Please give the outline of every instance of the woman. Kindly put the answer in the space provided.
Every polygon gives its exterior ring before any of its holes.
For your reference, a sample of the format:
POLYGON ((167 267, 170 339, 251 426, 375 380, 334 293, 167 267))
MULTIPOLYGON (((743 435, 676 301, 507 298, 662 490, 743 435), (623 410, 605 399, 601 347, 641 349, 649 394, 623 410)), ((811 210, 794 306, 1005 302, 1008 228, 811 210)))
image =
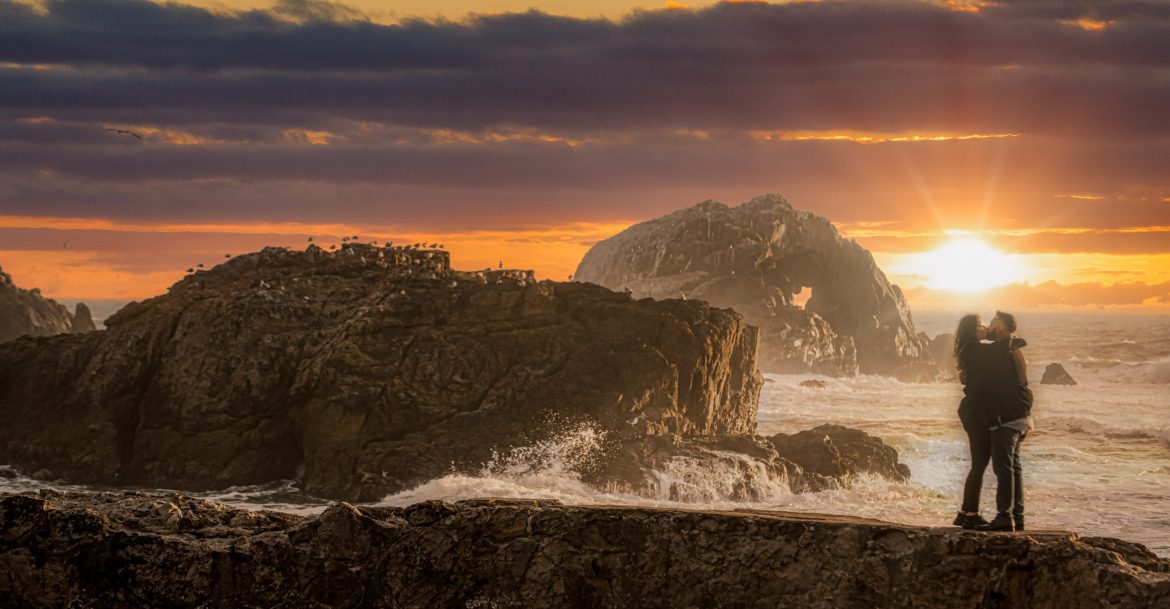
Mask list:
POLYGON ((974 314, 962 317, 955 332, 954 355, 964 392, 958 411, 960 420, 968 436, 971 462, 964 486, 962 505, 954 521, 955 525, 968 529, 989 525, 979 512, 979 506, 983 477, 991 457, 991 437, 986 421, 979 388, 982 383, 992 351, 991 346, 980 342, 986 337, 986 329, 979 316, 974 314))

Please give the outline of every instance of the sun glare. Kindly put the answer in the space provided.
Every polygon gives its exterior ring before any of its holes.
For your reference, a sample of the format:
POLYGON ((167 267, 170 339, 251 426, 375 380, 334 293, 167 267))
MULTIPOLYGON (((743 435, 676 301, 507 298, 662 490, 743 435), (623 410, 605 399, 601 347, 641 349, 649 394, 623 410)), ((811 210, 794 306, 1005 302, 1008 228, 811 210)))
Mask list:
POLYGON ((926 278, 928 287, 939 290, 958 292, 977 292, 1016 281, 1024 274, 1019 261, 976 238, 953 238, 937 249, 917 255, 908 264, 906 270, 926 278))

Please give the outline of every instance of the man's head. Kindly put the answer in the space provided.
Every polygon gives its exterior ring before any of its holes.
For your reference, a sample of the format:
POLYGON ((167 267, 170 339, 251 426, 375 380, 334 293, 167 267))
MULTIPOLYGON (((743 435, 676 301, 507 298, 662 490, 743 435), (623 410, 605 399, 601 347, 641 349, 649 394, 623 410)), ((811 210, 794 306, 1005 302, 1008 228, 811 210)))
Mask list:
POLYGON ((997 311, 990 323, 987 330, 988 337, 994 340, 1001 340, 1013 335, 1017 328, 1017 323, 1014 315, 1001 311, 997 311))

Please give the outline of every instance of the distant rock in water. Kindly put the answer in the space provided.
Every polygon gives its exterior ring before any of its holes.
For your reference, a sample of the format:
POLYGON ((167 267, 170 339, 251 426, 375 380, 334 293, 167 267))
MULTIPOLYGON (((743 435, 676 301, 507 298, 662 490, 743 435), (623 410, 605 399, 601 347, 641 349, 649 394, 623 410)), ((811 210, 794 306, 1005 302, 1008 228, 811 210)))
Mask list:
POLYGON ((817 609, 972 608, 1150 609, 1170 607, 1170 563, 1137 544, 1058 531, 989 534, 952 528, 911 526, 850 517, 758 510, 686 510, 636 506, 572 506, 553 501, 482 499, 454 502, 431 501, 398 508, 335 504, 313 518, 270 511, 249 511, 177 495, 133 493, 49 493, 0 496, 1 600, 10 607, 100 607, 106 609, 150 607, 298 607, 431 609, 438 608, 594 608, 776 607, 817 609))
POLYGON ((71 332, 75 334, 90 332, 97 329, 92 317, 91 311, 85 303, 80 302, 76 305, 71 322, 71 332))
POLYGON ((954 354, 954 347, 955 335, 950 333, 944 333, 936 336, 930 340, 930 349, 933 358, 944 378, 951 379, 958 379, 957 363, 954 354))
POLYGON ((1060 363, 1050 363, 1045 369, 1041 380, 1041 384, 1056 385, 1076 385, 1077 383, 1073 378, 1060 363))
POLYGON ((333 254, 313 245, 303 252, 274 248, 234 258, 209 271, 193 272, 156 299, 130 304, 106 320, 106 331, 18 340, 0 346, 0 461, 30 472, 45 469, 66 481, 204 490, 297 477, 308 495, 372 501, 453 471, 475 471, 499 451, 540 441, 565 427, 587 421, 618 445, 655 436, 695 437, 753 433, 761 383, 756 361, 757 332, 736 313, 698 301, 637 301, 594 284, 535 281, 531 271, 496 270, 469 272, 451 270, 447 252, 348 244, 333 254))
POLYGON ((823 389, 827 388, 827 384, 825 381, 814 379, 810 379, 808 380, 804 380, 799 383, 799 386, 807 388, 819 389, 823 389))
POLYGON ((11 277, 0 268, 0 343, 7 342, 22 336, 45 336, 72 332, 73 326, 73 319, 66 307, 42 295, 39 289, 23 289, 16 286, 11 277))
POLYGON ((594 245, 584 256, 574 276, 577 281, 596 283, 617 290, 630 289, 635 297, 703 299, 716 306, 733 308, 761 330, 760 362, 763 372, 815 372, 840 376, 856 374, 909 375, 920 380, 932 361, 928 342, 919 338, 903 295, 876 265, 871 254, 854 241, 842 237, 827 218, 796 210, 778 195, 765 195, 733 208, 711 200, 631 227, 594 245), (794 306, 794 296, 806 288, 813 290, 803 309, 794 306))

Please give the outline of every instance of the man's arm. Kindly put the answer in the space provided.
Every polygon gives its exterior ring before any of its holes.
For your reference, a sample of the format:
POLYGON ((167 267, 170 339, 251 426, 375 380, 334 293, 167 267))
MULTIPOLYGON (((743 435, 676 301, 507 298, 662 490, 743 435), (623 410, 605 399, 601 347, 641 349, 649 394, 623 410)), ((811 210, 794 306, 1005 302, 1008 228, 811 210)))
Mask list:
POLYGON ((1027 376, 1026 361, 1025 357, 1021 349, 1015 348, 1009 350, 1009 353, 1012 358, 1015 365, 1018 379, 1021 386, 1027 386, 1028 382, 1027 376))

